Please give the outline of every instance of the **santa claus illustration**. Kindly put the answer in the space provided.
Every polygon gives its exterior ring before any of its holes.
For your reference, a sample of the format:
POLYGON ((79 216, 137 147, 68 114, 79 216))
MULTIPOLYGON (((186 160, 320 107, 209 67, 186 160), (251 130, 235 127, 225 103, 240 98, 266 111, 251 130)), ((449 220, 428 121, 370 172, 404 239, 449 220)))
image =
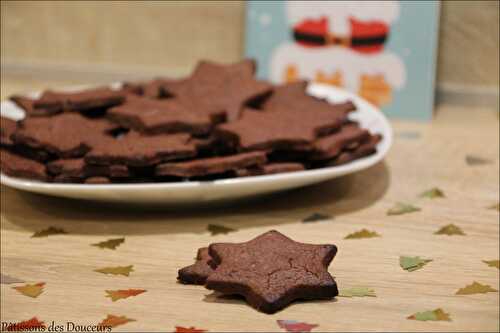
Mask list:
POLYGON ((392 99, 393 90, 399 90, 405 85, 406 73, 404 64, 398 55, 385 49, 386 43, 390 37, 391 24, 397 20, 399 15, 399 3, 395 1, 288 1, 285 6, 293 42, 287 42, 278 46, 273 52, 271 62, 271 79, 276 82, 291 82, 302 79, 335 85, 356 92, 374 104, 381 106, 389 103, 392 99))

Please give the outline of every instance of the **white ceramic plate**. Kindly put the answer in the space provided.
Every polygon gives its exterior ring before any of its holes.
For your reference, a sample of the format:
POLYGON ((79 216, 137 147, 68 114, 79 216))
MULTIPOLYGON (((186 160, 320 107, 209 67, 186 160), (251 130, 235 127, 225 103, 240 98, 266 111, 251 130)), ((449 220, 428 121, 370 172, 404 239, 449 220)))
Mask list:
MULTIPOLYGON (((368 129, 373 133, 379 133, 384 136, 377 148, 377 153, 341 166, 287 173, 212 181, 194 182, 135 184, 91 185, 83 184, 57 184, 45 183, 11 177, 1 174, 0 179, 2 184, 20 190, 53 196, 109 202, 182 204, 189 203, 202 203, 215 201, 230 200, 287 190, 317 183, 359 171, 370 167, 382 160, 387 153, 392 143, 392 129, 386 118, 380 110, 355 94, 330 86, 319 84, 311 84, 308 88, 309 93, 315 96, 325 98, 332 102, 340 102, 351 99, 357 106, 357 111, 351 114, 350 118, 359 122, 361 126, 368 129)), ((24 112, 13 103, 9 101, 2 101, 0 115, 17 120, 24 118, 24 112)))

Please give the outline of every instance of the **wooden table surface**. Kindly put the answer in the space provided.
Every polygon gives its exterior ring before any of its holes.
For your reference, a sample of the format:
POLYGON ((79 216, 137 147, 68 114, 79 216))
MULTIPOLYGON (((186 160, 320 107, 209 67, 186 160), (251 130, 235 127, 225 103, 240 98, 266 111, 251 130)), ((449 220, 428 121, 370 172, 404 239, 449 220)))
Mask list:
POLYGON ((499 289, 499 269, 485 265, 481 260, 497 260, 499 256, 499 211, 485 208, 499 201, 499 129, 498 114, 491 110, 450 107, 440 107, 435 120, 430 124, 394 121, 395 143, 386 160, 368 170, 318 185, 243 203, 202 209, 195 207, 178 211, 160 209, 102 205, 33 195, 1 187, 1 273, 32 283, 45 282, 44 292, 37 298, 26 297, 12 288, 23 284, 1 284, 1 321, 17 322, 35 317, 47 323, 98 324, 109 314, 122 315, 137 320, 117 327, 116 331, 173 331, 175 326, 194 327, 214 331, 282 331, 276 320, 293 320, 318 325, 313 331, 499 331, 499 293, 458 296, 455 291, 475 281, 499 289), (181 285, 176 282, 177 270, 192 263, 196 250, 212 242, 239 242, 248 240, 270 229, 276 229, 298 241, 337 244, 339 251, 329 270, 336 278, 340 289, 361 285, 373 288, 378 297, 338 298, 334 301, 298 302, 273 315, 261 314, 238 299, 219 299, 203 287, 181 285), (405 319, 412 313, 441 308, 450 314, 452 321, 424 322, 405 319), (408 272, 400 269, 399 255, 420 256, 434 260, 418 271, 408 272), (389 217, 385 212, 398 201, 408 202, 422 208, 421 212, 389 217), (105 297, 105 290, 128 289, 147 289, 143 294, 114 302, 105 297), (134 270, 129 277, 100 274, 92 271, 98 267, 134 265, 134 270), (31 234, 50 226, 64 228, 69 234, 32 239, 31 234), (464 230, 465 236, 434 235, 435 230, 452 222, 464 230), (345 235, 366 228, 381 234, 379 238, 344 240, 345 235), (115 250, 101 249, 89 244, 125 236, 125 242, 115 250), (435 199, 419 198, 418 193, 435 186, 443 189, 447 198, 435 199), (331 214, 334 219, 324 222, 304 224, 300 220, 315 212, 331 214), (212 236, 206 231, 209 223, 239 229, 229 234, 212 236), (464 163, 467 153, 491 160, 491 164, 471 166, 464 163))

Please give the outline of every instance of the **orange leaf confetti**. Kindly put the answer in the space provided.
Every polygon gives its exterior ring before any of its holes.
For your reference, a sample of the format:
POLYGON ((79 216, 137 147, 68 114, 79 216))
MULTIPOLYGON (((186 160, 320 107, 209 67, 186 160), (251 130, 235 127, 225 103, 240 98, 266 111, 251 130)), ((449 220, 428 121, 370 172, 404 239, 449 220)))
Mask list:
POLYGON ((178 333, 200 333, 207 332, 207 330, 201 329, 196 328, 191 326, 192 327, 189 327, 175 326, 175 332, 178 333))
POLYGON ((102 322, 98 324, 98 326, 102 326, 115 327, 126 324, 126 323, 136 321, 135 319, 131 319, 126 317, 127 316, 117 316, 109 314, 108 315, 102 322))
POLYGON ((118 301, 116 300, 127 298, 132 296, 136 296, 142 293, 146 292, 146 290, 138 289, 128 289, 126 290, 106 290, 107 296, 105 297, 110 297, 113 302, 118 301))
POLYGON ((36 317, 31 318, 31 319, 17 323, 13 323, 9 324, 5 329, 2 324, 2 331, 43 331, 47 328, 46 327, 43 321, 39 321, 36 317))
POLYGON ((34 298, 38 297, 43 291, 43 286, 45 285, 44 281, 36 284, 27 284, 23 286, 13 287, 13 289, 15 289, 24 295, 27 296, 34 298))

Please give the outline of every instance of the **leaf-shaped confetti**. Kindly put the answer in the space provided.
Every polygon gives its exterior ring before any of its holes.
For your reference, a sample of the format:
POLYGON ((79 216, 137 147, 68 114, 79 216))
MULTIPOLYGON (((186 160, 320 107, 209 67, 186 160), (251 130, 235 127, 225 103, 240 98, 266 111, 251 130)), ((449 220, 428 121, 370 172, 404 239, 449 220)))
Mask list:
POLYGON ((500 261, 498 260, 492 260, 486 261, 488 260, 483 260, 484 264, 485 263, 490 267, 497 267, 495 268, 500 269, 500 261))
POLYGON ((146 290, 138 289, 128 289, 124 290, 106 290, 107 296, 105 297, 109 297, 114 302, 121 299, 127 298, 132 296, 136 296, 142 293, 146 292, 146 290))
POLYGON ((408 271, 411 272, 419 269, 426 265, 428 263, 432 261, 432 259, 423 259, 417 256, 416 257, 400 256, 400 265, 403 269, 408 271))
POLYGON ((43 292, 43 288, 45 284, 44 282, 39 282, 41 283, 33 284, 27 284, 23 286, 13 287, 13 289, 15 289, 24 295, 27 296, 34 298, 38 297, 43 292))
POLYGON ((0 274, 0 283, 3 284, 8 284, 21 283, 26 282, 17 278, 2 274, 0 274))
POLYGON ((437 198, 444 198, 445 196, 444 192, 440 189, 436 187, 435 187, 421 193, 419 196, 424 198, 428 198, 432 199, 437 198))
POLYGON ((499 291, 495 289, 488 285, 484 285, 474 281, 472 284, 468 285, 463 288, 459 289, 456 293, 456 295, 466 295, 482 293, 494 292, 498 292, 499 291))
POLYGON ((117 316, 109 314, 108 315, 102 322, 97 325, 101 326, 105 326, 114 327, 122 325, 127 323, 130 322, 136 321, 135 319, 131 319, 126 317, 127 316, 117 316))
POLYGON ((380 235, 375 232, 367 230, 368 229, 362 229, 362 230, 352 233, 346 236, 344 239, 356 239, 367 238, 380 237, 380 235))
POLYGON ((189 327, 175 326, 175 332, 178 333, 200 333, 207 332, 207 331, 203 329, 199 329, 191 326, 192 327, 189 327))
POLYGON ((437 309, 421 312, 416 313, 408 317, 407 318, 407 319, 423 321, 451 321, 449 314, 445 312, 440 308, 437 309))
POLYGON ((462 229, 457 226, 453 224, 449 224, 441 228, 433 234, 442 235, 450 235, 448 236, 455 235, 465 235, 465 234, 462 229))
POLYGON ((494 204, 488 207, 488 209, 500 211, 500 203, 496 203, 498 204, 494 204))
POLYGON ((32 238, 47 237, 50 235, 65 234, 67 234, 67 232, 61 228, 50 226, 49 228, 39 231, 36 232, 31 236, 32 238))
POLYGON ((3 322, 2 323, 2 331, 23 331, 36 332, 45 331, 46 327, 43 321, 39 321, 37 317, 34 317, 30 319, 16 323, 9 323, 4 329, 4 324, 7 324, 3 322))
POLYGON ((376 297, 375 291, 372 289, 368 287, 364 287, 360 286, 361 287, 356 287, 345 289, 340 290, 338 297, 364 297, 366 296, 369 297, 376 297))
POLYGON ((207 226, 207 230, 210 232, 212 236, 220 234, 227 234, 227 233, 236 231, 236 230, 231 228, 219 225, 211 224, 210 224, 207 226))
POLYGON ((318 325, 316 324, 308 324, 308 323, 291 320, 277 320, 277 323, 280 328, 284 329, 288 332, 311 332, 312 329, 318 327, 318 325))
POLYGON ((332 218, 331 216, 327 214, 318 213, 314 213, 309 216, 303 219, 302 222, 305 223, 310 223, 322 221, 331 220, 332 218))
POLYGON ((129 265, 129 266, 106 267, 94 270, 96 272, 102 273, 105 274, 119 275, 128 276, 130 275, 130 272, 134 271, 133 269, 133 265, 129 265))
POLYGON ((114 250, 120 245, 125 242, 125 238, 117 238, 115 239, 109 239, 109 240, 93 244, 90 245, 95 246, 100 248, 103 249, 105 249, 105 248, 114 250))
POLYGON ((488 159, 474 155, 467 155, 465 159, 467 164, 467 165, 472 166, 489 164, 493 162, 492 161, 488 159))
POLYGON ((412 205, 399 202, 387 211, 387 215, 391 216, 392 215, 399 215, 420 211, 421 209, 412 205))

